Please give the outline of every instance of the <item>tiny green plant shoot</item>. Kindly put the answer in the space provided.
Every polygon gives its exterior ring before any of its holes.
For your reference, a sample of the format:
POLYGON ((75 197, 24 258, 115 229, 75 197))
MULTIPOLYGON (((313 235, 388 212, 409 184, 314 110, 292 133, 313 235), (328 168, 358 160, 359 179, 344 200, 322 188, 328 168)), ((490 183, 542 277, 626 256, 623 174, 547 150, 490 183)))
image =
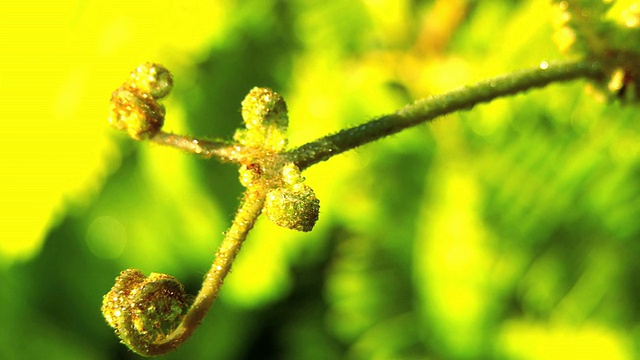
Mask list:
POLYGON ((553 83, 585 78, 613 99, 638 103, 640 94, 637 90, 640 83, 640 11, 623 12, 623 20, 609 16, 614 2, 576 1, 557 2, 563 14, 559 42, 562 49, 570 49, 579 55, 577 60, 561 62, 541 62, 539 66, 490 79, 440 95, 419 100, 392 113, 321 138, 293 149, 287 148, 287 128, 289 120, 285 101, 278 93, 266 88, 253 88, 241 103, 244 128, 237 130, 231 141, 210 141, 162 132, 166 111, 160 100, 168 95, 173 85, 172 75, 164 66, 146 62, 136 68, 125 83, 114 92, 111 99, 109 123, 117 129, 124 131, 132 138, 172 147, 207 158, 235 163, 239 166, 240 182, 246 189, 235 217, 223 240, 205 277, 199 294, 194 298, 186 294, 181 283, 169 275, 153 273, 146 277, 140 270, 128 269, 121 272, 111 290, 103 298, 102 313, 123 343, 136 353, 146 356, 155 356, 170 352, 186 341, 199 325, 212 305, 244 241, 261 213, 278 226, 305 232, 311 231, 319 216, 320 203, 313 190, 305 182, 302 172, 309 167, 344 152, 456 111, 470 109, 479 104, 553 83))

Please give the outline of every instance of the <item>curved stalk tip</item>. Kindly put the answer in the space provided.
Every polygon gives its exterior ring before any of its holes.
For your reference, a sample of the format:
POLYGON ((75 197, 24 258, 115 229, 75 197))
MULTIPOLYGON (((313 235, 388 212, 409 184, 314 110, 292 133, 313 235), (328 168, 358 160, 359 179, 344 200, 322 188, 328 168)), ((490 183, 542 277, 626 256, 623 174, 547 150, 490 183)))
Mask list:
POLYGON ((188 339, 200 324, 215 300, 236 256, 249 231, 253 226, 263 207, 265 196, 264 192, 247 190, 244 198, 231 227, 226 233, 210 269, 206 275, 201 289, 190 307, 186 309, 189 302, 182 285, 174 278, 168 275, 154 273, 145 278, 141 271, 134 269, 129 269, 122 272, 110 292, 104 296, 102 310, 103 314, 109 325, 113 327, 123 343, 136 353, 145 356, 157 356, 173 351, 188 339))

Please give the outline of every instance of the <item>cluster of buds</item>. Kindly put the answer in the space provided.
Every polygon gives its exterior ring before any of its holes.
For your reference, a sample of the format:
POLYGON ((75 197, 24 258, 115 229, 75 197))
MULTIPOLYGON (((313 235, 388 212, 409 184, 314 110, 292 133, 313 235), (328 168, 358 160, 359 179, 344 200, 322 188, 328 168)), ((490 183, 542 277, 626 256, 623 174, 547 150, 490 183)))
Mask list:
POLYGON ((285 101, 279 94, 270 89, 257 87, 252 89, 242 102, 242 112, 245 128, 237 130, 234 137, 241 144, 249 148, 259 149, 259 158, 250 161, 240 169, 240 174, 241 183, 247 187, 257 186, 267 189, 264 208, 264 212, 269 219, 277 225, 291 229, 306 232, 311 230, 318 219, 319 211, 319 201, 316 197, 314 191, 305 183, 299 169, 292 163, 281 163, 276 155, 284 150, 287 144, 286 132, 288 125, 288 115, 285 101))
MULTIPOLYGON (((251 221, 241 217, 231 226, 250 228, 261 210, 276 225, 299 231, 311 231, 318 219, 319 201, 311 188, 305 184, 299 168, 284 155, 287 142, 288 113, 286 104, 280 95, 268 88, 253 88, 242 102, 242 115, 245 127, 236 131, 231 152, 238 153, 232 159, 240 164, 240 180, 249 193, 260 197, 259 209, 252 212, 255 216, 251 221)), ((153 273, 146 277, 139 270, 127 269, 119 275, 114 286, 103 298, 102 313, 109 325, 114 328, 123 343, 136 352, 145 356, 162 354, 176 347, 190 335, 180 323, 189 317, 190 296, 186 295, 182 284, 169 275, 153 273)), ((146 63, 137 67, 128 80, 112 94, 109 121, 114 127, 127 133, 136 140, 148 140, 159 134, 164 123, 165 108, 157 101, 169 94, 173 83, 171 74, 162 65, 146 63)), ((224 239, 232 245, 221 247, 220 262, 232 261, 247 230, 241 235, 224 239)), ((218 288, 226 274, 215 273, 206 279, 219 279, 218 288)), ((189 144, 198 144, 200 140, 188 139, 189 144)), ((215 266, 215 272, 221 272, 222 266, 215 266)), ((228 234, 241 234, 236 229, 228 234)), ((206 292, 214 288, 203 286, 206 292)), ((204 295, 215 297, 217 292, 204 295)), ((158 135, 153 141, 164 137, 158 135)), ((204 315, 195 310, 198 316, 204 315)))

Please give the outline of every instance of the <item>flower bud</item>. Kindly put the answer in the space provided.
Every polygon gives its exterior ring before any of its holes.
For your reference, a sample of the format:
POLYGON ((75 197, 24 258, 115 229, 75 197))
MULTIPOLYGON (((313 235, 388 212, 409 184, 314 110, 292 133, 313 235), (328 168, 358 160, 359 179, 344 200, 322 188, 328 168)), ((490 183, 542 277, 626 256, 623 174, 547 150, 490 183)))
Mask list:
POLYGON ((271 190, 267 193, 264 210, 267 217, 275 224, 290 229, 307 232, 312 230, 319 217, 319 201, 316 197, 314 192, 308 185, 300 184, 294 188, 292 187, 278 188, 271 190))
POLYGON ((270 89, 266 88, 261 88, 255 87, 250 91, 242 102, 242 116, 247 129, 262 128, 272 126, 283 132, 286 131, 288 124, 288 116, 286 104, 282 96, 270 89))

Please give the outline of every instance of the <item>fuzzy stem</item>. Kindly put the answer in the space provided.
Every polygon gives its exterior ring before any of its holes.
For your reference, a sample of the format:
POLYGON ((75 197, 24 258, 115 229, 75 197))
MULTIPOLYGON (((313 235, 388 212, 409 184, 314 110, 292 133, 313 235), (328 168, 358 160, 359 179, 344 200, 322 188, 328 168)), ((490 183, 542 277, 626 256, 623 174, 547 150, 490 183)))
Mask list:
POLYGON ((146 356, 155 356, 164 354, 174 350, 189 338, 200 324, 217 297, 224 280, 231 268, 233 262, 240 249, 242 244, 262 210, 265 197, 264 191, 260 189, 248 189, 245 193, 242 203, 229 230, 225 233, 225 237, 218 249, 215 259, 203 282, 202 287, 193 304, 176 329, 165 338, 156 343, 146 344, 140 349, 133 349, 139 353, 146 356))
POLYGON ((186 136, 161 131, 148 140, 157 144, 165 146, 170 146, 191 153, 199 155, 205 158, 217 157, 221 160, 225 161, 238 162, 243 158, 243 147, 237 144, 232 144, 222 141, 212 141, 202 140, 186 136))
POLYGON ((530 89, 546 86, 551 83, 571 80, 588 77, 597 77, 601 75, 601 69, 598 64, 580 61, 550 64, 546 62, 537 67, 486 80, 471 86, 463 87, 444 94, 422 99, 404 107, 394 114, 385 115, 363 124, 343 130, 335 134, 326 136, 292 150, 285 154, 289 160, 293 162, 302 170, 341 153, 434 119, 440 116, 460 110, 469 109, 478 104, 490 101, 500 97, 517 94, 530 89))

